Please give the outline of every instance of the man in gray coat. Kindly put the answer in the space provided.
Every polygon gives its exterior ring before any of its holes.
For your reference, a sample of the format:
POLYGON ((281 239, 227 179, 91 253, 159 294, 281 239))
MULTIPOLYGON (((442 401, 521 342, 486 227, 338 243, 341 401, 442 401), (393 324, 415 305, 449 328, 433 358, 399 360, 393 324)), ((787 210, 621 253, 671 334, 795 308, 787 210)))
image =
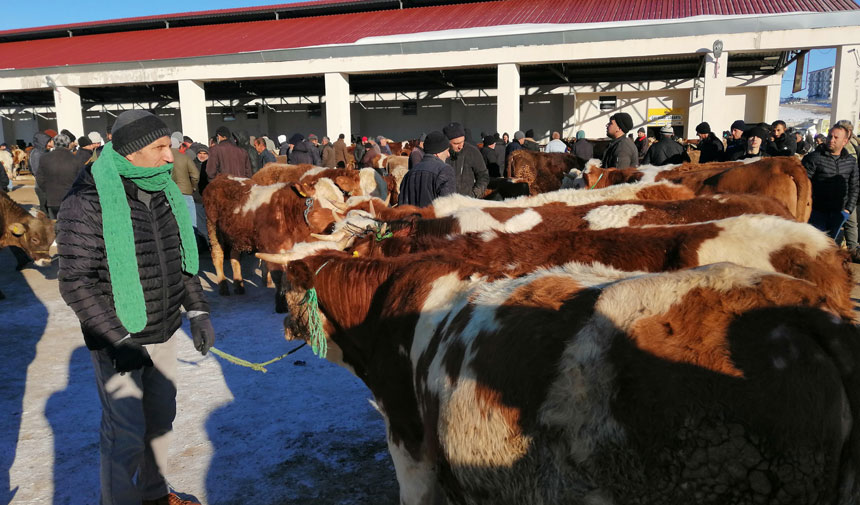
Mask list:
POLYGON ((606 128, 607 132, 607 136, 613 139, 607 148, 602 159, 602 167, 623 169, 628 168, 634 168, 639 166, 639 153, 633 140, 626 136, 634 124, 631 117, 628 113, 620 112, 611 116, 606 128))
POLYGON ((483 158, 476 146, 465 142, 465 129, 460 123, 452 122, 443 128, 444 135, 448 138, 450 145, 450 156, 446 162, 453 167, 457 180, 457 193, 478 198, 482 198, 489 183, 489 174, 483 158))

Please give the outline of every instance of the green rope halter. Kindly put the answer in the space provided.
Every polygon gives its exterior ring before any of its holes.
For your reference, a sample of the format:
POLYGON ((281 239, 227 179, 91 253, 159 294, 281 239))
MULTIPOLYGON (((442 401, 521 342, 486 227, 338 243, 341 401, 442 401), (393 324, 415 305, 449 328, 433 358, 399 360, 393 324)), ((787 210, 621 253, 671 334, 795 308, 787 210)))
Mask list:
POLYGON ((605 173, 605 171, 602 171, 600 175, 596 182, 588 189, 594 189, 603 177, 605 173))
MULTIPOLYGON (((317 293, 315 288, 308 289, 300 304, 307 305, 308 315, 308 320, 309 340, 314 354, 321 358, 325 358, 327 354, 327 341, 321 319, 317 293)), ((314 275, 316 276, 329 261, 325 261, 316 271, 314 275)))

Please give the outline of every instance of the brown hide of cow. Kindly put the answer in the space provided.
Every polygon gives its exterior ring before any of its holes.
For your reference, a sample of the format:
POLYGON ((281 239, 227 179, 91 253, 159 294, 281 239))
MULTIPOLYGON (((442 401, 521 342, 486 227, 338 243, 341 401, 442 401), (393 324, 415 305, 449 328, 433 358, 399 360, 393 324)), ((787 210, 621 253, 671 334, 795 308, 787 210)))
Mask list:
POLYGON ((269 185, 282 182, 285 183, 292 183, 300 181, 303 174, 315 167, 310 164, 291 165, 287 164, 275 164, 269 163, 251 177, 253 182, 260 185, 269 185))
POLYGON ((549 153, 537 152, 521 149, 511 154, 506 169, 507 177, 529 183, 529 190, 531 195, 553 191, 560 189, 564 174, 575 168, 583 168, 575 156, 563 153, 549 153))
MULTIPOLYGON (((410 237, 403 232, 382 241, 359 239, 347 252, 370 257, 389 257, 407 255, 417 258, 427 254, 433 255, 442 253, 464 258, 486 265, 488 271, 516 277, 528 274, 538 268, 560 265, 572 261, 588 264, 594 262, 626 271, 662 272, 699 266, 698 249, 704 241, 717 237, 721 230, 718 224, 707 222, 688 226, 645 228, 618 228, 602 230, 581 230, 574 233, 561 233, 557 230, 548 231, 544 229, 513 234, 497 233, 494 239, 486 240, 483 233, 470 233, 449 238, 437 236, 410 237)), ((776 271, 814 283, 823 291, 829 294, 829 304, 845 319, 853 318, 853 304, 850 297, 853 282, 846 252, 840 250, 824 251, 814 258, 808 256, 800 246, 787 246, 770 254, 769 259, 776 271)))
POLYGON ((430 258, 415 262, 408 258, 392 258, 380 261, 354 257, 338 252, 325 252, 302 260, 291 261, 286 268, 286 280, 291 289, 286 295, 290 314, 294 314, 285 330, 288 339, 308 339, 307 308, 303 301, 306 291, 312 287, 316 290, 320 312, 325 317, 324 328, 331 341, 341 349, 343 359, 368 386, 376 398, 384 404, 393 443, 404 445, 411 455, 417 459, 421 454, 424 429, 418 413, 417 401, 411 382, 400 379, 411 375, 412 362, 397 349, 411 347, 414 329, 434 279, 456 271, 460 279, 466 279, 473 273, 482 271, 485 267, 460 259, 430 258), (385 338, 377 327, 381 324, 384 328, 385 338))
POLYGON ((382 177, 386 182, 388 195, 390 195, 389 202, 390 205, 394 206, 398 205, 399 201, 399 186, 397 181, 395 177, 391 175, 387 175, 382 177))
POLYGON ((6 192, 0 190, 0 249, 9 246, 15 246, 20 248, 32 259, 42 266, 49 262, 51 258, 49 250, 55 238, 54 222, 39 210, 35 217, 27 212, 23 207, 11 199, 6 192))
MULTIPOLYGON (((656 181, 665 180, 688 187, 698 195, 704 195, 720 193, 733 193, 756 194, 773 198, 782 203, 798 222, 808 222, 811 211, 811 184, 802 165, 798 159, 793 157, 773 157, 746 164, 735 162, 724 162, 709 164, 685 164, 676 169, 660 172, 656 176, 656 181)), ((617 170, 592 167, 584 176, 587 188, 603 188, 611 185, 639 181, 644 174, 636 169, 617 170)))

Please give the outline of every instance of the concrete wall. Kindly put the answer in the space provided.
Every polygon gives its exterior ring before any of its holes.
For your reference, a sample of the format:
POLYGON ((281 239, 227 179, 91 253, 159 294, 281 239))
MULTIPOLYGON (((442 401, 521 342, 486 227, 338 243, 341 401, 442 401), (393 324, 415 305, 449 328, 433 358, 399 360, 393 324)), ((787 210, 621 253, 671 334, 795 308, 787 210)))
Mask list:
POLYGON ((662 90, 647 92, 624 92, 618 93, 610 91, 599 93, 578 93, 576 99, 576 108, 574 114, 574 120, 575 130, 584 130, 588 138, 598 138, 606 136, 606 125, 609 121, 609 117, 618 112, 627 112, 633 118, 633 131, 641 127, 650 127, 648 119, 648 109, 662 109, 667 108, 682 109, 685 122, 688 120, 689 90, 662 90), (616 96, 616 108, 612 110, 599 110, 600 96, 616 96))
MULTIPOLYGON (((777 118, 764 118, 764 111, 766 91, 765 87, 752 87, 750 88, 728 88, 726 91, 726 110, 731 111, 734 115, 732 121, 738 119, 742 119, 747 123, 756 123, 765 121, 772 122, 777 118), (744 116, 740 116, 741 111, 744 116)), ((713 130, 719 133, 724 130, 728 130, 731 124, 726 125, 711 125, 713 130)))

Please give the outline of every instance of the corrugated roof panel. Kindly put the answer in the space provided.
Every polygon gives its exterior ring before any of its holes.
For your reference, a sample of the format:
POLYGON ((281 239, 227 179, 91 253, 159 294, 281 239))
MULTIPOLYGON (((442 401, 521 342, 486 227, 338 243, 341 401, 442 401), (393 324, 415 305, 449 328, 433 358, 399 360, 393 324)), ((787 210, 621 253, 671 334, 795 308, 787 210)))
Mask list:
MULTIPOLYGON (((330 44, 349 44, 366 37, 427 32, 452 29, 537 23, 588 23, 681 18, 699 15, 769 14, 802 11, 826 12, 840 10, 858 10, 857 4, 850 0, 674 0, 631 2, 627 0, 496 0, 494 1, 309 17, 182 27, 77 36, 60 39, 47 39, 0 43, 0 66, 7 68, 31 68, 127 61, 141 61, 294 48, 330 44)), ((323 0, 319 3, 348 3, 341 0, 323 0)), ((310 7, 315 2, 302 2, 310 7)))

